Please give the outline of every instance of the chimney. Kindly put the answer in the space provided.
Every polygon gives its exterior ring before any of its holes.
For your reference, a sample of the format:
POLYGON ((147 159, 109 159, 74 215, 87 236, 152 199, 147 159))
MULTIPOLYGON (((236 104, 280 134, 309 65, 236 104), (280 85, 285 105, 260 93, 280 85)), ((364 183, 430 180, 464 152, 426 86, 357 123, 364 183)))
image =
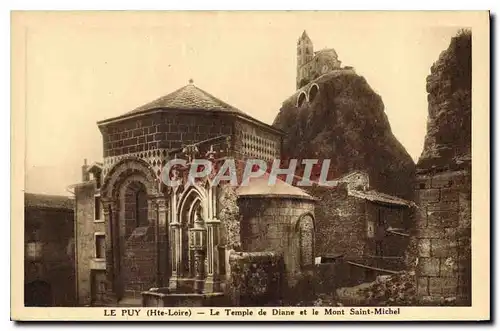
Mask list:
POLYGON ((84 159, 84 165, 82 167, 82 182, 86 182, 90 180, 90 175, 88 171, 87 159, 84 159))

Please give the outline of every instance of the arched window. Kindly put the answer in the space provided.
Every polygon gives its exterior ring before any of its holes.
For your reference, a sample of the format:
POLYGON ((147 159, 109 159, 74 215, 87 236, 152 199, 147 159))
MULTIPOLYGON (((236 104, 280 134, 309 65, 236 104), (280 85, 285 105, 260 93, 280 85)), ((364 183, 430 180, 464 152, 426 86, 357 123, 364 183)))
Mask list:
POLYGON ((307 97, 305 93, 306 92, 301 92, 298 97, 297 102, 297 107, 301 107, 306 100, 307 102, 307 97))
POLYGON ((147 226, 148 224, 148 198, 147 193, 144 187, 141 187, 136 194, 136 226, 138 227, 143 226, 147 226))
POLYGON ((304 215, 299 219, 298 224, 299 243, 300 259, 300 264, 301 268, 310 267, 314 262, 314 223, 313 219, 311 215, 304 215))
POLYGON ((124 208, 125 234, 127 238, 133 233, 136 228, 147 226, 149 225, 148 214, 148 197, 146 187, 140 181, 132 181, 126 188, 124 195, 124 208))
POLYGON ((314 84, 310 87, 309 92, 309 102, 313 102, 315 98, 319 91, 319 88, 317 84, 314 84))

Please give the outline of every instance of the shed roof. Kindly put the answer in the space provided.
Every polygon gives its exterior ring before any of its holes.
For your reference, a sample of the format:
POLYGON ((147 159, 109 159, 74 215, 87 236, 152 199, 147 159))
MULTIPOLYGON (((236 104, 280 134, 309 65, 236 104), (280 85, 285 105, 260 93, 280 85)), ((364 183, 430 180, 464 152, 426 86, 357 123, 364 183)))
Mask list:
POLYGON ((405 200, 395 196, 390 195, 373 190, 362 191, 360 190, 349 190, 349 195, 370 201, 377 203, 385 204, 394 205, 405 207, 410 207, 415 206, 413 202, 405 200))
POLYGON ((52 195, 43 194, 25 193, 25 207, 49 208, 58 209, 66 209, 73 210, 74 206, 73 201, 70 197, 66 196, 52 195))

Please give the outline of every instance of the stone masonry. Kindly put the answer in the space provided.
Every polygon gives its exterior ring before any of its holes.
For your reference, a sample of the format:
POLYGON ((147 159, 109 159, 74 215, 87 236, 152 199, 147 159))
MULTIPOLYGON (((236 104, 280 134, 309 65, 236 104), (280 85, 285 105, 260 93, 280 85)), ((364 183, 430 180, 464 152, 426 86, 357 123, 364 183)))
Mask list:
POLYGON ((471 299, 471 157, 471 84, 472 80, 471 57, 472 33, 463 29, 452 39, 448 48, 440 54, 439 58, 431 68, 431 73, 427 78, 428 105, 429 115, 427 131, 423 151, 417 165, 416 195, 419 208, 416 225, 417 253, 417 291, 421 304, 434 304, 444 302, 453 302, 457 305, 471 305, 471 299))
POLYGON ((76 269, 78 285, 77 293, 78 299, 78 304, 83 306, 92 304, 92 272, 98 271, 105 272, 105 263, 95 258, 95 233, 105 233, 105 224, 100 220, 95 220, 94 210, 95 211, 95 198, 96 189, 94 181, 90 181, 75 188, 76 206, 76 248, 77 260, 76 269))
POLYGON ((416 273, 417 277, 417 292, 423 303, 436 303, 448 298, 456 298, 458 304, 466 305, 470 304, 470 244, 471 219, 470 172, 463 170, 459 171, 445 172, 433 174, 422 174, 417 178, 419 213, 417 228, 418 265, 416 273))

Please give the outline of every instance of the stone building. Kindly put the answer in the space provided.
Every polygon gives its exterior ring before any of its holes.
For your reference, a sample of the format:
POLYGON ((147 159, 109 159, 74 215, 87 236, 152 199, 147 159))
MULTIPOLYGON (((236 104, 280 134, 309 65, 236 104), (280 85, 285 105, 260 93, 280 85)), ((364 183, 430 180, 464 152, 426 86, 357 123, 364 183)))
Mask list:
POLYGON ((370 188, 368 175, 361 171, 354 171, 336 179, 338 185, 334 187, 325 187, 315 186, 308 190, 311 195, 321 197, 316 207, 316 239, 315 246, 317 256, 327 260, 334 258, 340 262, 349 264, 349 268, 344 268, 343 272, 351 275, 349 281, 345 286, 373 280, 378 273, 386 274, 402 270, 404 266, 404 256, 409 240, 409 232, 412 225, 412 215, 414 207, 414 203, 370 188))
POLYGON ((299 188, 290 185, 280 180, 274 186, 269 186, 267 175, 252 181, 250 185, 241 187, 237 190, 238 200, 238 205, 241 217, 240 231, 242 250, 249 252, 260 252, 269 251, 281 253, 284 259, 286 281, 289 287, 293 287, 304 273, 311 273, 314 262, 315 252, 315 236, 314 215, 316 199, 299 188))
POLYGON ((76 286, 74 260, 74 203, 69 197, 49 195, 25 193, 25 248, 24 301, 26 307, 41 306, 52 306, 67 307, 76 305, 76 286))
POLYGON ((338 55, 334 49, 324 49, 314 52, 313 44, 305 30, 297 42, 297 69, 296 88, 299 89, 313 80, 324 74, 341 67, 341 63, 338 59, 338 55))
MULTIPOLYGON (((225 160, 242 161, 253 158, 269 161, 280 156, 282 132, 255 119, 200 89, 190 81, 189 85, 121 116, 97 122, 103 138, 103 162, 90 166, 84 165, 81 183, 74 185, 77 205, 77 260, 79 303, 89 305, 140 305, 144 293, 147 306, 154 300, 166 300, 173 305, 195 304, 183 301, 188 294, 204 300, 211 300, 223 295, 229 273, 229 256, 234 250, 263 248, 250 245, 248 240, 242 240, 238 203, 239 195, 232 186, 226 184, 212 185, 213 175, 208 175, 185 186, 188 166, 200 158, 211 160, 215 169, 225 160), (186 160, 184 166, 175 167, 171 173, 161 173, 167 162, 173 159, 186 160), (171 187, 164 184, 164 179, 170 176, 181 181, 182 185, 171 187)), ((293 217, 287 217, 290 224, 298 221, 293 217)), ((270 243, 276 240, 275 234, 268 238, 270 243)), ((213 305, 215 301, 202 301, 213 305)), ((300 204, 297 208, 306 208, 300 204)))
POLYGON ((106 288, 105 243, 105 228, 102 205, 99 192, 101 184, 102 164, 98 163, 88 165, 86 159, 82 168, 82 179, 81 183, 70 186, 74 190, 75 200, 75 242, 76 258, 77 292, 78 304, 82 306, 95 305, 103 304, 105 298, 106 288))

